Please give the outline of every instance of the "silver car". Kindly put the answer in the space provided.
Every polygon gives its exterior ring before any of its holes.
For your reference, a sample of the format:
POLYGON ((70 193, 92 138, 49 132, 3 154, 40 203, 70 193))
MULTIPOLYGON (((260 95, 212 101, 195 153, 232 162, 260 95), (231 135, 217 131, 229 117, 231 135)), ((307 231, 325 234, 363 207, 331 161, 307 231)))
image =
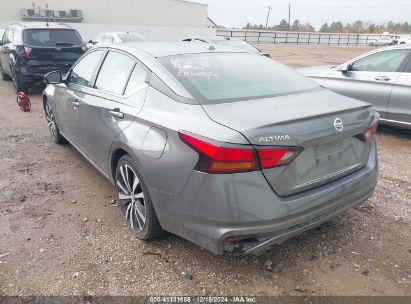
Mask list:
POLYGON ((411 129, 411 46, 398 46, 381 49, 365 54, 336 67, 324 66, 300 69, 299 71, 306 75, 311 77, 325 87, 343 95, 372 103, 377 111, 381 114, 381 123, 397 126, 405 128, 411 129))
POLYGON ((59 71, 46 75, 48 84, 43 97, 45 114, 53 140, 59 143, 68 141, 116 187, 120 207, 132 230, 140 239, 152 239, 167 230, 216 253, 257 253, 330 219, 365 200, 372 194, 377 182, 377 160, 375 134, 379 115, 369 103, 341 96, 323 88, 308 78, 283 65, 264 56, 226 47, 181 42, 177 43, 142 43, 99 46, 90 50, 63 77, 59 71))

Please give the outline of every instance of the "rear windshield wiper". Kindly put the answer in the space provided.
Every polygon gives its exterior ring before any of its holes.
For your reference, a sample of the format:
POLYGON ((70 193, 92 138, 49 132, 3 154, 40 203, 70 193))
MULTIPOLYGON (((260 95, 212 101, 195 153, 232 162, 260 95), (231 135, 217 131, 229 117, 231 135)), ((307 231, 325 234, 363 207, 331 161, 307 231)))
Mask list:
POLYGON ((74 45, 70 43, 60 42, 56 42, 56 47, 61 46, 72 46, 74 45))

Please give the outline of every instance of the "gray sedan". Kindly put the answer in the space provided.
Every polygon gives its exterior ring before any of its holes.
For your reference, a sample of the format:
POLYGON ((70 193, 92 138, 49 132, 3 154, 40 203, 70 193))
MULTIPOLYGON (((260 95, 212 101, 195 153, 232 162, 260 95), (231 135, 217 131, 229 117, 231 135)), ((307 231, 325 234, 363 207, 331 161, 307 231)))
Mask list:
POLYGON ((257 253, 330 219, 365 200, 372 194, 377 182, 377 160, 375 134, 379 118, 371 104, 342 96, 320 87, 316 82, 265 56, 219 45, 181 43, 142 43, 99 46, 90 50, 63 76, 57 71, 46 75, 47 85, 43 98, 45 112, 52 139, 58 143, 69 142, 116 187, 120 208, 132 231, 141 239, 151 239, 168 230, 216 253, 257 253))
POLYGON ((320 84, 338 93, 372 103, 381 115, 381 123, 388 124, 410 129, 411 127, 411 46, 399 46, 381 49, 366 54, 335 67, 313 67, 298 70, 302 73, 313 78, 320 84))

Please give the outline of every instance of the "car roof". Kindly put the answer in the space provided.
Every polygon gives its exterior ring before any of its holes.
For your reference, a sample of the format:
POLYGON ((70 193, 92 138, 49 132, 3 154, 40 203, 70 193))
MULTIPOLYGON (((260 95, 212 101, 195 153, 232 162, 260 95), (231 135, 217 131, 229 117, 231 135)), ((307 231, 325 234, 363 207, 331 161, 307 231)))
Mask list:
POLYGON ((122 34, 138 34, 142 35, 140 33, 136 32, 104 32, 99 34, 100 35, 109 34, 113 34, 117 35, 122 34))
POLYGON ((68 25, 63 23, 45 22, 46 23, 40 22, 36 22, 38 23, 14 23, 9 26, 16 27, 17 27, 25 29, 44 29, 51 28, 56 29, 54 28, 65 29, 73 29, 72 27, 68 25))
POLYGON ((133 49, 147 53, 156 58, 161 57, 177 55, 186 54, 213 53, 252 53, 240 49, 226 46, 218 44, 189 43, 185 42, 133 42, 131 43, 125 43, 114 46, 108 46, 113 48, 124 49, 124 50, 132 53, 133 49), (214 46, 213 50, 210 46, 214 46))
POLYGON ((192 37, 185 38, 182 40, 187 39, 198 39, 208 41, 217 41, 215 42, 222 41, 231 41, 229 40, 242 41, 234 37, 230 37, 216 36, 194 36, 192 37))

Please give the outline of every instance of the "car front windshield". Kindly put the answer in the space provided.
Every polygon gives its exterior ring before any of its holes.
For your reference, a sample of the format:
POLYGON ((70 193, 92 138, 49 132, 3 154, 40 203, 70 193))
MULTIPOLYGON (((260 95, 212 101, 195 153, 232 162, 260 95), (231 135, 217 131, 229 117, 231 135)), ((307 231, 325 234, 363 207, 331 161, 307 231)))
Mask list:
POLYGON ((124 43, 131 42, 140 42, 148 40, 142 35, 137 33, 127 33, 125 34, 120 34, 118 35, 122 42, 126 42, 124 43))
POLYGON ((202 104, 212 104, 245 100, 257 99, 295 93, 320 88, 318 84, 288 67, 267 57, 258 54, 240 53, 201 53, 162 57, 159 60, 184 87, 202 104))
POLYGON ((252 52, 259 52, 259 50, 251 45, 243 41, 237 40, 220 40, 222 41, 218 41, 217 43, 228 46, 233 47, 239 48, 252 52))

